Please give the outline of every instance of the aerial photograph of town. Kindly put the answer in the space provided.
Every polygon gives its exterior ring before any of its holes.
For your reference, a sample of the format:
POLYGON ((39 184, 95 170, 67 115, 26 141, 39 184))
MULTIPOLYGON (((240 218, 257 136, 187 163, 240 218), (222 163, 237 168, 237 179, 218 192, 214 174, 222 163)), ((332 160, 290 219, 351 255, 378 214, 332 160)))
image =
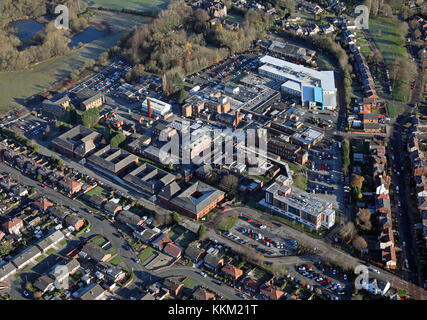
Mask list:
POLYGON ((0 306, 20 300, 60 300, 64 301, 131 300, 163 300, 163 315, 188 315, 194 318, 226 314, 257 316, 270 305, 311 303, 340 304, 335 300, 418 301, 427 299, 427 4, 422 0, 0 0, 0 306))

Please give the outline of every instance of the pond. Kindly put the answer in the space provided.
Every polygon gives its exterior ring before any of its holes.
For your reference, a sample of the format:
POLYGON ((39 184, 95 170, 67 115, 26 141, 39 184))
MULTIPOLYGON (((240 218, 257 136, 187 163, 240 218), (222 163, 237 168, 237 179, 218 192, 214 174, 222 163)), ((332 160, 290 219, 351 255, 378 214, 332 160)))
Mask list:
POLYGON ((33 19, 29 19, 27 20, 23 20, 14 22, 9 25, 9 27, 15 28, 18 32, 17 36, 24 44, 24 46, 27 46, 30 42, 32 36, 38 32, 44 29, 44 24, 40 23, 33 19))
POLYGON ((69 44, 69 48, 73 48, 78 46, 79 42, 84 44, 89 43, 100 38, 102 38, 103 34, 103 31, 98 30, 92 27, 89 27, 84 31, 80 33, 73 36, 69 44))

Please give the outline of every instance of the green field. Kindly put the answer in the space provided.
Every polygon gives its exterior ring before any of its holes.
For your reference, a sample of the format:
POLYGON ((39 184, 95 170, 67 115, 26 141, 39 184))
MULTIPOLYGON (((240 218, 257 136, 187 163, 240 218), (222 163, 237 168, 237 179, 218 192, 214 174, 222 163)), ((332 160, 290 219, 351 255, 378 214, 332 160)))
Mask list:
POLYGON ((387 114, 388 117, 393 118, 397 117, 403 110, 403 107, 397 105, 391 104, 387 104, 386 110, 387 114))
POLYGON ((69 75, 73 70, 81 68, 87 62, 92 59, 97 60, 100 54, 106 51, 117 43, 124 33, 130 31, 133 26, 148 23, 151 19, 146 17, 124 14, 120 14, 108 12, 99 12, 91 19, 95 22, 108 22, 115 27, 111 33, 99 39, 93 41, 74 51, 67 56, 58 57, 41 63, 34 66, 30 69, 16 72, 4 72, 0 73, 0 114, 6 113, 13 108, 24 103, 25 99, 31 96, 42 92, 69 75))
POLYGON ((198 286, 198 283, 192 279, 188 277, 183 281, 183 286, 186 288, 190 290, 192 290, 198 286))
POLYGON ((399 30, 399 26, 392 22, 389 18, 380 17, 379 18, 371 19, 369 21, 369 30, 371 35, 379 49, 384 57, 386 64, 391 64, 395 59, 402 58, 407 58, 407 52, 405 47, 401 45, 400 41, 399 30))
POLYGON ((126 9, 142 11, 152 11, 166 8, 170 1, 168 0, 129 0, 125 1, 119 0, 86 0, 90 7, 104 7, 122 10, 121 9, 125 8, 126 9))
POLYGON ((147 247, 147 248, 143 250, 141 254, 138 256, 141 261, 141 263, 143 263, 149 259, 155 252, 157 252, 156 250, 150 247, 147 247))

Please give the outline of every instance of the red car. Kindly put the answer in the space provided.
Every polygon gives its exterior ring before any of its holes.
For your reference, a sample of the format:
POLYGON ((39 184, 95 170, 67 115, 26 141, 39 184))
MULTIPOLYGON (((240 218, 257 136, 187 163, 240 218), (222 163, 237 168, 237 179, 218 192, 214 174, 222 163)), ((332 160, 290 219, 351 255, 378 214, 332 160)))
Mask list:
POLYGON ((46 188, 46 185, 42 184, 42 187, 45 188, 46 188))

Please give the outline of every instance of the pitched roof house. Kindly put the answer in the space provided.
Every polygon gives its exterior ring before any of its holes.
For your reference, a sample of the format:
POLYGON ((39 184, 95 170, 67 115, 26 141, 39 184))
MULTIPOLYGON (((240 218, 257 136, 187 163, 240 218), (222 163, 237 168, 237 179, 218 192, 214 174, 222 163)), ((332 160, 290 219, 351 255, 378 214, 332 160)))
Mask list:
POLYGON ((59 185, 67 192, 70 194, 74 194, 80 191, 82 187, 82 186, 79 182, 75 181, 68 177, 64 177, 60 182, 59 180, 59 185))
POLYGON ((197 247, 193 245, 189 245, 185 251, 185 258, 189 259, 190 260, 194 263, 197 263, 200 259, 204 251, 202 250, 204 249, 197 248, 197 247))
POLYGON ((205 289, 201 287, 199 287, 193 292, 192 297, 196 300, 215 300, 215 296, 214 294, 209 292, 205 289))
POLYGON ((122 210, 122 206, 121 205, 110 200, 106 204, 105 202, 104 208, 106 212, 112 214, 112 215, 116 215, 118 212, 122 210))
POLYGON ((247 277, 243 279, 243 285, 244 289, 248 291, 252 294, 256 294, 259 290, 260 286, 260 283, 250 277, 247 277))
POLYGON ((102 248, 93 243, 89 242, 87 243, 86 243, 82 249, 79 254, 82 258, 89 258, 97 262, 104 262, 109 260, 112 256, 111 254, 102 248))
POLYGON ((38 277, 35 282, 34 281, 33 287, 44 293, 52 289, 53 289, 55 281, 50 277, 46 275, 41 275, 43 276, 38 277))
POLYGON ((3 224, 2 226, 4 231, 10 234, 13 234, 20 235, 22 229, 24 229, 23 220, 15 217, 16 218, 11 219, 3 224))
POLYGON ((33 203, 33 206, 42 211, 47 211, 47 209, 48 209, 53 206, 53 205, 54 204, 47 199, 42 197, 38 199, 33 203))
POLYGON ((178 259, 181 257, 182 253, 183 250, 177 245, 172 242, 167 242, 163 248, 163 251, 169 255, 177 259, 178 259))
POLYGON ((243 272, 241 269, 237 268, 230 264, 224 265, 221 269, 222 274, 229 279, 234 281, 239 279, 243 274, 243 272))
POLYGON ((270 285, 265 285, 261 287, 260 291, 261 295, 270 300, 279 300, 285 293, 282 291, 270 285))

